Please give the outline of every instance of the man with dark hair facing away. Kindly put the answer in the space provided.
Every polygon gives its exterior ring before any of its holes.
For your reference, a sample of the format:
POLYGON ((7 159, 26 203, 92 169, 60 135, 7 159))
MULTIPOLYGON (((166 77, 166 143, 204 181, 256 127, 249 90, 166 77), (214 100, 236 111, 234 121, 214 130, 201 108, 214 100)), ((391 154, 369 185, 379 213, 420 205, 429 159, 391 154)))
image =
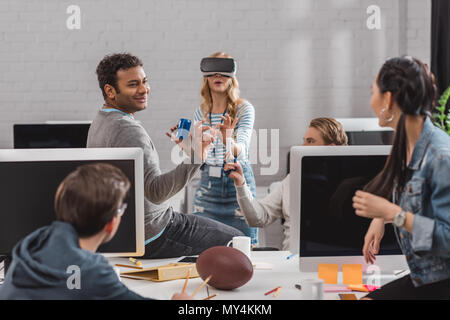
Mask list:
MULTIPOLYGON (((144 299, 143 297, 131 291, 121 283, 117 274, 102 255, 95 253, 100 245, 109 241, 114 237, 126 208, 126 203, 123 202, 130 187, 130 182, 120 169, 108 164, 96 163, 79 167, 62 181, 57 190, 54 203, 57 220, 50 225, 36 230, 17 244, 13 250, 13 258, 4 283, 0 288, 0 299, 121 299, 144 299)), ((172 298, 189 299, 192 298, 185 294, 177 294, 172 298)))

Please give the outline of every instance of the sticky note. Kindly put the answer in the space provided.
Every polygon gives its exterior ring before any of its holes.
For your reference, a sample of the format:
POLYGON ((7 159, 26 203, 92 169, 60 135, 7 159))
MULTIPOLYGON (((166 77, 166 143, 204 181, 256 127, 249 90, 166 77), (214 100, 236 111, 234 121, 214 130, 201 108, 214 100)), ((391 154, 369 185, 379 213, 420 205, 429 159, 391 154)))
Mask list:
POLYGON ((360 264, 343 264, 342 267, 343 279, 343 283, 349 285, 358 285, 363 283, 362 265, 360 264))
POLYGON ((357 300, 356 296, 353 294, 342 294, 340 295, 341 299, 342 300, 357 300))
POLYGON ((338 268, 339 268, 338 264, 319 264, 318 267, 318 277, 322 279, 323 279, 325 284, 337 284, 338 276, 338 268))

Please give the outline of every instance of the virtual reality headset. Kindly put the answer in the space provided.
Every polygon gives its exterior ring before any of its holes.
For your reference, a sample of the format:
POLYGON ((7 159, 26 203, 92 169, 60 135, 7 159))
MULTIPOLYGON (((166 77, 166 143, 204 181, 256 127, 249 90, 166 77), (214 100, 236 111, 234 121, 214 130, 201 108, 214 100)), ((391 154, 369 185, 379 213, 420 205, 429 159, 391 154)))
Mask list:
POLYGON ((206 58, 202 58, 200 66, 201 71, 205 77, 214 76, 215 74, 219 74, 226 77, 234 77, 236 72, 236 64, 233 58, 213 58, 210 57, 206 58))

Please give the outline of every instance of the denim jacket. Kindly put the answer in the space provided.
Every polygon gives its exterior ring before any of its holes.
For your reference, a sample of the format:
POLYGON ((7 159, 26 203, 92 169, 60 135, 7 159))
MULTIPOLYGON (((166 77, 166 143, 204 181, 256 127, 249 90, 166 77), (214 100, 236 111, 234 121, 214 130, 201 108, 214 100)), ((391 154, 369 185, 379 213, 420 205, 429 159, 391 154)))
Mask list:
MULTIPOLYGON (((421 135, 415 146, 408 168, 412 170, 412 175, 403 192, 399 194, 399 207, 414 214, 414 218, 412 234, 401 228, 397 229, 398 240, 408 263, 411 273, 411 278, 415 286, 419 286, 443 280, 450 278, 450 136, 433 125, 428 116, 425 121, 421 135)), ((394 199, 396 199, 394 190, 394 199)))

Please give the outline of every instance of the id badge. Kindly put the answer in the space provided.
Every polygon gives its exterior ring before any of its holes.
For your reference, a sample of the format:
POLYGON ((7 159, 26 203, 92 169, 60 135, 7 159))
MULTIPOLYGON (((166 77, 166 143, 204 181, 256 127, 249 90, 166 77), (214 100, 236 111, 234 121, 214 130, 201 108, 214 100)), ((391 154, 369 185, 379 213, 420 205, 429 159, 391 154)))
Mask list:
POLYGON ((222 168, 223 167, 213 166, 209 166, 209 175, 210 177, 221 178, 222 168))

